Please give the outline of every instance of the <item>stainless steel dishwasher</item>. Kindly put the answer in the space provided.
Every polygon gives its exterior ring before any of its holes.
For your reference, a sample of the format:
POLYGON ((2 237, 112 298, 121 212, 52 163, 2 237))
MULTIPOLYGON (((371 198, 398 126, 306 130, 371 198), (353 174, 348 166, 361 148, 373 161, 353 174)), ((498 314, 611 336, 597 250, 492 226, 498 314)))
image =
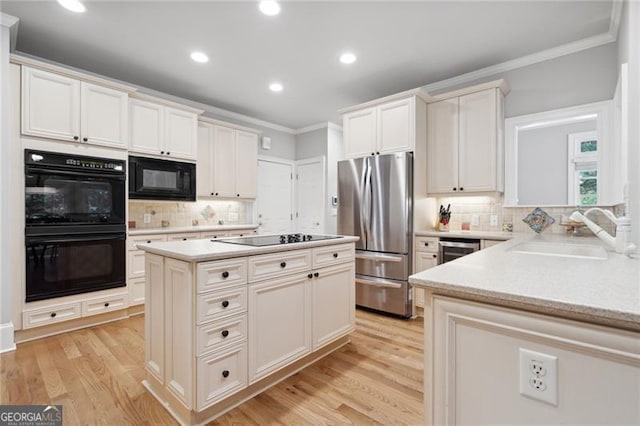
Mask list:
POLYGON ((455 260, 456 259, 474 252, 480 250, 480 239, 454 238, 440 238, 439 245, 439 262, 440 264, 455 260))

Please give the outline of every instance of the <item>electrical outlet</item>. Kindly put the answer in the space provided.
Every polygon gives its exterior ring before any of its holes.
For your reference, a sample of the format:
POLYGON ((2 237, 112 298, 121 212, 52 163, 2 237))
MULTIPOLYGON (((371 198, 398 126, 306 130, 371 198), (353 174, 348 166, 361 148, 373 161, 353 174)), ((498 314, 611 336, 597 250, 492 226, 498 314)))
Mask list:
POLYGON ((480 225, 479 224, 479 215, 475 214, 471 216, 471 225, 476 226, 480 225))
POLYGON ((231 222, 233 222, 238 221, 239 215, 237 212, 229 212, 228 216, 228 220, 231 222))
POLYGON ((550 355, 524 349, 520 347, 519 352, 519 388, 520 394, 525 396, 557 406, 558 390, 557 357, 550 355))
POLYGON ((491 214, 490 217, 490 226, 498 226, 498 216, 494 214, 491 214))
POLYGON ((145 213, 144 216, 143 220, 145 224, 147 224, 151 222, 151 214, 147 213, 145 213))

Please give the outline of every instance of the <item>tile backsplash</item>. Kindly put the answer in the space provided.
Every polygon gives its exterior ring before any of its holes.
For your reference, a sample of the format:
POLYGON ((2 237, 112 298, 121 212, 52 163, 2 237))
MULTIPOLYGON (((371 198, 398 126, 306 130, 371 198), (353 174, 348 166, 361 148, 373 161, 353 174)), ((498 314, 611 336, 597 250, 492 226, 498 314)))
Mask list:
MULTIPOLYGON (((504 207, 502 197, 477 196, 479 197, 444 197, 436 199, 436 207, 442 205, 446 208, 450 204, 451 214, 449 225, 449 230, 462 230, 462 223, 469 223, 469 230, 482 231, 502 231, 502 223, 513 223, 513 232, 535 233, 522 219, 536 207, 504 207), (491 225, 491 215, 496 215, 498 225, 491 225), (473 224, 474 217, 478 219, 477 225, 473 224)), ((572 206, 544 207, 541 208, 556 220, 544 233, 566 233, 566 227, 560 224, 563 214, 569 216, 577 207, 572 206)), ((588 217, 601 226, 612 235, 615 233, 615 226, 602 214, 598 212, 593 212, 588 217)), ((611 207, 601 207, 604 209, 613 211, 616 216, 624 215, 624 204, 611 207)), ((586 210, 588 206, 580 209, 586 210)), ((585 226, 585 232, 589 232, 585 226)))
POLYGON ((253 201, 241 201, 201 200, 194 202, 181 202, 130 200, 128 221, 136 221, 136 229, 163 227, 163 221, 168 222, 168 226, 174 227, 183 226, 192 226, 197 221, 197 225, 214 225, 223 224, 227 225, 238 224, 248 224, 253 222, 253 201), (144 214, 150 214, 150 223, 144 223, 144 214))

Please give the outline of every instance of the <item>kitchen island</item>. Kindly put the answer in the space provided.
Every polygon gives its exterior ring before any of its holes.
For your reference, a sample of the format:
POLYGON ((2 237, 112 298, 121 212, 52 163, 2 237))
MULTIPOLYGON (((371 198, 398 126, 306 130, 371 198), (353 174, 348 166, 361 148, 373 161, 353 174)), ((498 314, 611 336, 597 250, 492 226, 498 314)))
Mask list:
POLYGON ((305 241, 259 246, 245 245, 265 243, 267 235, 226 240, 231 242, 204 239, 139 245, 146 252, 145 343, 145 386, 181 424, 203 424, 218 416, 347 343, 355 324, 355 307, 354 266, 356 237, 338 237, 305 241))
POLYGON ((562 235, 515 235, 513 239, 412 276, 409 282, 425 291, 425 410, 427 424, 560 424, 640 424, 640 270, 638 261, 608 250, 595 238, 573 238, 562 235), (598 250, 606 254, 604 259, 597 257, 598 250))

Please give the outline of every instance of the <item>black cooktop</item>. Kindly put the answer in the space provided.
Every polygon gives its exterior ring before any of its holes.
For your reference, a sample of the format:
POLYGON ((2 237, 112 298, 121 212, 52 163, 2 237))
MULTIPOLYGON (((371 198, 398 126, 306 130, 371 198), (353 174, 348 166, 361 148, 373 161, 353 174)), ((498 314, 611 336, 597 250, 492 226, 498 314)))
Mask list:
POLYGON ((302 234, 298 233, 296 234, 274 235, 268 235, 244 237, 219 239, 211 240, 217 242, 222 242, 232 244, 237 244, 257 247, 298 243, 334 239, 341 238, 340 236, 326 235, 320 235, 302 234))

